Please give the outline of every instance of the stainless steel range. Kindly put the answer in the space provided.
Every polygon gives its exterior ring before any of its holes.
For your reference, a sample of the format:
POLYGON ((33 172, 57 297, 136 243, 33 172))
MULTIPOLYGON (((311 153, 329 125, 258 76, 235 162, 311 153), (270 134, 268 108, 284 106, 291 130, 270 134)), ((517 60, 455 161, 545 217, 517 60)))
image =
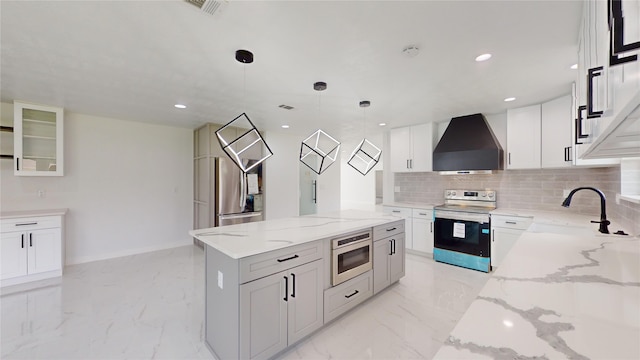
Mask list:
POLYGON ((434 260, 450 264, 486 272, 491 271, 490 260, 490 211, 496 209, 496 192, 492 190, 445 190, 445 204, 434 207, 434 260))

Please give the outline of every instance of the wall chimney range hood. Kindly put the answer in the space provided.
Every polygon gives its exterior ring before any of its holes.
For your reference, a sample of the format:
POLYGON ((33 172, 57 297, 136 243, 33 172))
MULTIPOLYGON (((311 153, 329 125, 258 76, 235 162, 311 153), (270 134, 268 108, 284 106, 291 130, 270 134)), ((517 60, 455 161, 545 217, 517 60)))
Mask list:
POLYGON ((433 171, 439 171, 442 175, 457 174, 490 174, 494 170, 502 170, 504 166, 504 152, 484 116, 481 113, 452 118, 442 137, 433 152, 433 171))

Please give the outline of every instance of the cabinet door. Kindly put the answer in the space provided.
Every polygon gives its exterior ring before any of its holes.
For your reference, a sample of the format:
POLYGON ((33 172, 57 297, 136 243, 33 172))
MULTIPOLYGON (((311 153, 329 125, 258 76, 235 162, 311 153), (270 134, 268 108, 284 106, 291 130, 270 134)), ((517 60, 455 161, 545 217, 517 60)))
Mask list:
POLYGON ((411 126, 411 153, 410 170, 418 172, 432 172, 433 142, 433 123, 422 124, 424 125, 411 126))
POLYGON ((16 102, 14 102, 14 175, 47 176, 63 176, 63 109, 16 102))
POLYGON ((391 243, 388 238, 374 242, 373 255, 374 294, 385 288, 390 284, 389 269, 389 262, 391 251, 391 243))
POLYGON ((541 148, 541 162, 542 168, 555 168, 568 167, 572 166, 572 138, 571 95, 567 95, 542 104, 541 107, 541 139, 542 143, 541 148))
POLYGON ((540 152, 541 142, 541 108, 539 104, 527 107, 507 110, 507 169, 536 169, 541 167, 541 156, 540 152))
POLYGON ((292 344, 308 335, 323 325, 323 265, 323 260, 318 260, 304 265, 299 266, 288 271, 290 275, 288 313, 288 344, 292 344))
POLYGON ((389 263, 390 281, 392 283, 396 281, 405 276, 405 255, 404 234, 392 237, 392 239, 394 248, 393 253, 390 257, 389 263))
POLYGON ((491 266, 494 267, 500 266, 502 262, 511 248, 524 231, 525 230, 502 228, 497 227, 492 229, 491 254, 491 266))
POLYGON ((23 276, 27 274, 27 234, 24 232, 12 232, 8 233, 2 233, 0 241, 0 279, 6 279, 19 276, 23 276))
MULTIPOLYGON (((429 220, 421 218, 413 218, 412 231, 413 231, 412 238, 412 250, 418 251, 426 253, 433 253, 433 243, 432 222, 429 220)), ((407 245, 406 248, 410 248, 407 245)))
POLYGON ((390 132, 390 159, 391 165, 390 167, 392 172, 406 172, 410 171, 409 162, 411 155, 411 128, 409 127, 393 129, 390 132))
POLYGON ((62 255, 61 232, 60 228, 36 230, 28 232, 27 246, 28 252, 28 273, 32 274, 55 270, 59 270, 63 267, 61 263, 62 255))
POLYGON ((287 347, 287 303, 289 296, 285 282, 286 272, 282 272, 240 285, 240 359, 267 359, 287 347))

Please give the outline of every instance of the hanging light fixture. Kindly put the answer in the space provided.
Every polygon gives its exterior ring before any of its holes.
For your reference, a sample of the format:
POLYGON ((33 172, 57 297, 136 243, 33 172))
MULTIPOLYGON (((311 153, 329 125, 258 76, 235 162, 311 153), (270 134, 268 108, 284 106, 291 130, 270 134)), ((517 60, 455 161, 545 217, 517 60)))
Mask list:
MULTIPOLYGON (((238 167, 245 173, 260 164, 273 155, 269 147, 255 126, 246 114, 242 113, 215 132, 219 142, 223 150, 238 167)), ((247 50, 237 50, 235 54, 236 60, 241 63, 246 64, 253 62, 253 53, 247 50)), ((246 86, 246 68, 244 68, 243 91, 243 98, 246 86)))
MULTIPOLYGON (((340 142, 322 130, 319 129, 301 142, 300 161, 319 175, 326 170, 329 166, 335 162, 339 153, 340 142)), ((316 82, 313 89, 319 92, 326 90, 327 86, 326 82, 316 82)), ((319 114, 320 112, 320 93, 319 96, 319 114)))
POLYGON ((370 106, 370 101, 360 101, 359 105, 363 110, 363 128, 365 137, 353 151, 347 163, 352 167, 363 175, 365 175, 378 163, 381 156, 381 150, 367 139, 366 138, 366 108, 370 106))

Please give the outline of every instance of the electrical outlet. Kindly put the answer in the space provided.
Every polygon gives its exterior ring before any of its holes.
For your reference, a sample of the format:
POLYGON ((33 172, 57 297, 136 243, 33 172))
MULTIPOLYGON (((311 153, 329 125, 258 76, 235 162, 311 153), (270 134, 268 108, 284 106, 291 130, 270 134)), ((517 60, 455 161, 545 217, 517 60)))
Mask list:
POLYGON ((46 196, 46 192, 47 191, 41 189, 37 190, 37 197, 42 198, 44 198, 46 196))

